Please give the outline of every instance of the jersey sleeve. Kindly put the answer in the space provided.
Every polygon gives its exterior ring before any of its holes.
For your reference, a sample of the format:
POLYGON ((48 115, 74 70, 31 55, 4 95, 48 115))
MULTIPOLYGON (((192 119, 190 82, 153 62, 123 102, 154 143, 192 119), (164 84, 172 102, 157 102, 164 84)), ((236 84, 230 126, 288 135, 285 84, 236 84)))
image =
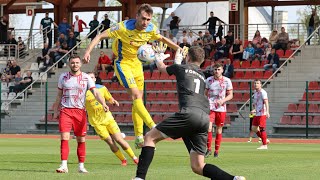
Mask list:
POLYGON ((103 95, 106 100, 108 100, 112 98, 112 96, 106 87, 103 87, 103 95))
POLYGON ((228 79, 227 84, 226 90, 232 90, 233 88, 232 83, 230 79, 228 79))
POLYGON ((91 89, 95 88, 95 83, 89 75, 88 74, 86 75, 88 80, 87 88, 90 90, 93 90, 91 89))
POLYGON ((267 100, 268 99, 267 92, 265 91, 260 92, 262 93, 262 98, 263 100, 267 100))
POLYGON ((167 72, 170 76, 174 74, 176 75, 177 71, 178 73, 179 65, 175 64, 174 65, 168 66, 166 69, 167 72))
POLYGON ((63 80, 64 74, 61 74, 58 81, 58 88, 59 90, 63 90, 63 80))
POLYGON ((120 38, 121 35, 124 28, 123 27, 121 23, 121 22, 114 25, 113 26, 106 30, 106 34, 107 33, 109 38, 120 38))
POLYGON ((151 40, 157 40, 161 38, 160 32, 156 26, 154 26, 152 31, 151 32, 151 40))

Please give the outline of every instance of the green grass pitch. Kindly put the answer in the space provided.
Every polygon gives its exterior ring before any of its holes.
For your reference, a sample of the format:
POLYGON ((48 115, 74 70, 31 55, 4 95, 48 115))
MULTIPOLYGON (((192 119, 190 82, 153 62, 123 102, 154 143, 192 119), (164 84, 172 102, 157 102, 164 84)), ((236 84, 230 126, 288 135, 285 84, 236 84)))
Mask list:
MULTIPOLYGON (((130 180, 135 174, 136 167, 131 160, 128 159, 128 166, 122 167, 119 160, 114 156, 104 142, 97 140, 87 140, 87 156, 85 165, 90 174, 77 174, 76 140, 70 140, 69 174, 56 174, 55 169, 60 165, 60 143, 59 139, 0 139, 0 180, 13 179, 73 179, 92 179, 97 180, 101 179, 112 180, 130 180)), ((219 158, 208 157, 205 162, 214 164, 232 174, 245 176, 249 180, 290 180, 294 179, 305 180, 312 180, 320 178, 320 144, 270 144, 268 151, 259 151, 255 149, 260 145, 257 143, 222 143, 219 158)), ((176 179, 196 180, 207 179, 193 173, 189 165, 189 160, 187 152, 182 141, 165 141, 158 144, 153 161, 148 172, 147 179, 154 180, 178 180, 176 179)), ((134 150, 137 156, 140 154, 140 150, 134 150)), ((129 141, 132 148, 133 142, 129 141)))

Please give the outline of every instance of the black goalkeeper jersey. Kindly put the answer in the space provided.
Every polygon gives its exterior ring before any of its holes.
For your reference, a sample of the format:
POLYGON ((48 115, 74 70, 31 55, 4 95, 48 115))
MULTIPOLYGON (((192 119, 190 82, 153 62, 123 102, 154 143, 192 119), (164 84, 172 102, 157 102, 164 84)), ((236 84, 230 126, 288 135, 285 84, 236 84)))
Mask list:
POLYGON ((209 113, 209 103, 207 98, 205 95, 205 77, 200 68, 200 67, 193 64, 187 64, 183 65, 173 64, 175 65, 168 66, 166 69, 169 75, 176 75, 179 106, 180 109, 184 107, 196 107, 201 109, 205 112, 209 113))

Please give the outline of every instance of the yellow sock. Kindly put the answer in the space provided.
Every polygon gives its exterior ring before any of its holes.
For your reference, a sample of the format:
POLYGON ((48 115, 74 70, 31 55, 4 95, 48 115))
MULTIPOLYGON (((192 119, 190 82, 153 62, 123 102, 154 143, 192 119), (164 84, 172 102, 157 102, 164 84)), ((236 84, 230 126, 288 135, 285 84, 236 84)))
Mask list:
POLYGON ((143 103, 142 99, 137 99, 133 101, 133 105, 135 109, 135 110, 138 114, 143 120, 144 122, 150 129, 154 127, 155 125, 155 124, 146 108, 145 107, 143 103))
POLYGON ((131 158, 135 157, 135 155, 130 146, 128 149, 124 150, 131 158))
POLYGON ((132 116, 134 127, 134 132, 136 137, 139 136, 143 137, 143 121, 141 117, 140 117, 136 111, 134 106, 132 106, 132 116))
POLYGON ((120 152, 120 148, 117 152, 114 152, 114 153, 121 161, 125 159, 125 157, 121 151, 120 152))

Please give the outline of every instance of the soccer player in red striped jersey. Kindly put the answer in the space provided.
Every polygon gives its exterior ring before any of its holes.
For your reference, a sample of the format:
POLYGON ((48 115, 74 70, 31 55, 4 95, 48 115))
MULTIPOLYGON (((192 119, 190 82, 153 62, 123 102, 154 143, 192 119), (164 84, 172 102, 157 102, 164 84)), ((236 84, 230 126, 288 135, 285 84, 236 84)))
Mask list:
POLYGON ((205 157, 207 157, 211 154, 212 134, 212 125, 215 121, 216 128, 215 149, 214 153, 214 157, 218 157, 219 150, 222 139, 222 131, 224 123, 226 116, 226 102, 233 98, 233 89, 232 84, 230 79, 222 75, 223 73, 223 64, 218 63, 213 66, 214 70, 214 76, 207 78, 206 83, 206 89, 205 93, 209 99, 210 109, 210 122, 208 132, 207 151, 205 157))
POLYGON ((268 149, 267 144, 270 142, 267 138, 266 128, 266 124, 267 118, 271 117, 270 116, 269 109, 269 105, 267 93, 263 88, 262 90, 262 85, 261 80, 255 80, 254 83, 255 88, 254 95, 254 102, 253 104, 254 108, 251 112, 251 113, 255 113, 255 116, 252 123, 252 130, 258 134, 256 135, 262 139, 262 145, 258 148, 256 149, 264 150, 268 149))
POLYGON ((59 130, 61 134, 61 147, 60 145, 61 161, 62 161, 60 167, 55 171, 58 173, 68 173, 67 163, 69 152, 69 146, 68 141, 70 138, 70 132, 72 127, 78 143, 77 152, 79 164, 79 173, 87 173, 88 171, 84 168, 84 164, 86 152, 85 145, 85 139, 87 124, 87 115, 85 109, 85 99, 87 90, 91 90, 94 96, 99 102, 103 107, 104 111, 108 111, 109 109, 105 102, 104 98, 100 95, 99 91, 95 87, 95 83, 88 74, 81 72, 81 62, 80 57, 76 56, 71 57, 69 62, 70 72, 62 73, 59 78, 58 87, 58 92, 56 100, 54 106, 54 118, 56 119, 59 113, 58 109, 60 108, 59 126, 59 130))

